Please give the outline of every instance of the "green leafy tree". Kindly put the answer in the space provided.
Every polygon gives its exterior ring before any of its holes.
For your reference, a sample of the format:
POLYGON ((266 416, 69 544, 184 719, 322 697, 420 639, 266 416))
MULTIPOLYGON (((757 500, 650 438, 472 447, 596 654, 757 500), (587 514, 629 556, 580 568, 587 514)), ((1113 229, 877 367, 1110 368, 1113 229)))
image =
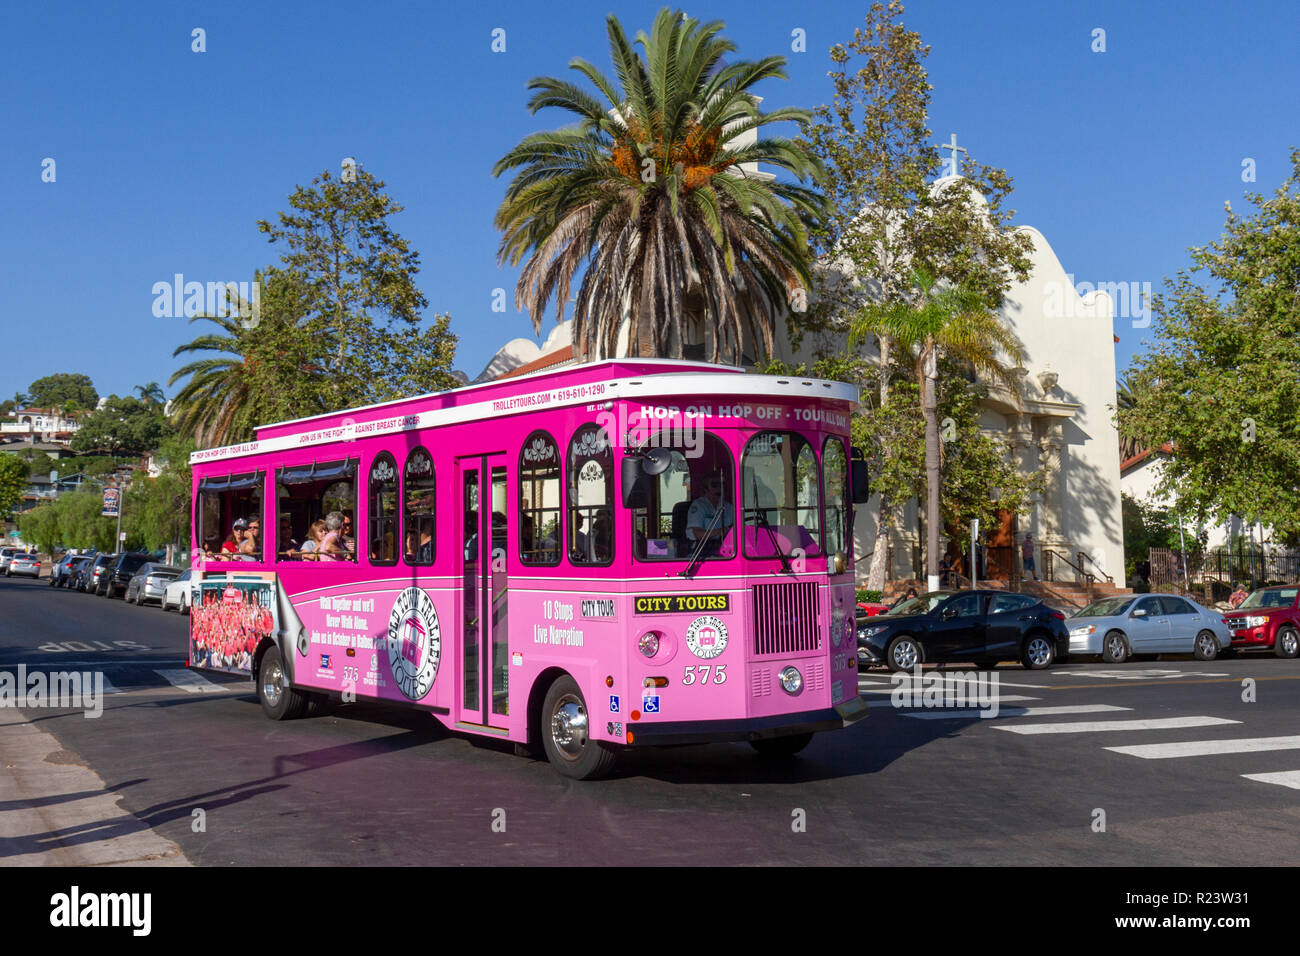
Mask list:
POLYGON ((115 537, 117 528, 116 518, 102 516, 102 491, 97 487, 93 490, 88 488, 61 496, 56 503, 61 542, 68 547, 91 548, 101 551, 116 551, 115 537))
POLYGON ((419 270, 419 256, 388 222, 404 208, 383 192, 385 184, 360 168, 349 181, 334 178, 328 170, 320 173, 309 188, 300 187, 288 198, 292 212, 279 214, 278 224, 260 220, 257 228, 285 249, 279 258, 290 274, 298 334, 320 350, 312 355, 316 386, 325 408, 338 409, 452 387, 459 384, 450 373, 456 341, 446 314, 427 320, 421 314, 429 303, 414 283, 419 270))
POLYGON ((743 354, 772 355, 775 318, 792 298, 802 298, 810 280, 806 221, 822 209, 821 195, 801 183, 817 171, 817 163, 799 143, 784 138, 756 136, 766 125, 806 119, 808 112, 790 107, 761 113, 752 89, 764 79, 785 78, 784 57, 725 63, 735 44, 721 36, 722 22, 704 23, 666 8, 659 12, 649 35, 637 32, 638 53, 613 15, 606 22, 616 82, 581 57, 568 64, 596 90, 561 79, 544 77, 530 81, 532 113, 555 106, 576 116, 574 126, 529 135, 497 162, 494 175, 517 170, 495 219, 503 235, 498 259, 515 266, 527 258, 516 287, 516 305, 529 313, 538 330, 551 298, 562 321, 578 271, 586 267, 574 299, 574 338, 591 358, 618 354, 681 357, 687 344, 702 344, 708 361, 741 361, 743 354), (794 175, 800 182, 769 181, 742 168, 757 163, 794 175))
POLYGON ((19 530, 23 540, 34 546, 41 554, 53 554, 61 542, 58 518, 54 504, 46 503, 24 512, 19 517, 19 530))
MULTIPOLYGON (((864 28, 857 29, 849 42, 831 47, 833 102, 818 108, 804 130, 805 142, 826 168, 820 180, 830 207, 810 236, 822 263, 809 310, 789 317, 794 342, 812 334, 820 351, 833 350, 856 323, 859 349, 875 343, 881 373, 875 377, 879 409, 890 408, 894 344, 886 320, 890 310, 915 310, 931 294, 914 279, 922 269, 942 287, 963 287, 989 310, 997 309, 1013 281, 1028 277, 1030 236, 1008 228, 1014 211, 1004 207, 1013 187, 1005 171, 968 160, 960 171, 965 179, 935 186, 943 164, 927 123, 931 89, 924 63, 930 49, 902 21, 902 3, 872 4, 864 28)), ((904 500, 889 496, 901 484, 881 477, 877 534, 887 536, 904 500)), ((876 549, 868 576, 868 588, 884 587, 886 548, 876 549)), ((895 446, 883 445, 881 467, 891 470, 895 446)))
POLYGON ((155 449, 172 432, 159 407, 136 398, 112 395, 102 408, 88 416, 70 442, 71 448, 78 453, 95 453, 120 457, 137 457, 155 449))
POLYGON ((18 456, 7 453, 0 453, 0 516, 6 517, 21 504, 23 493, 28 484, 29 474, 28 465, 18 456))
POLYGON ((65 409, 69 411, 82 410, 94 410, 99 400, 99 396, 88 375, 76 373, 60 373, 38 379, 30 385, 26 402, 29 407, 65 409))
POLYGON ((1155 494, 1177 498, 1184 518, 1199 524, 1224 524, 1233 514, 1271 526, 1282 538, 1300 533, 1300 415, 1300 253, 1300 149, 1291 153, 1292 172, 1271 198, 1248 193, 1254 213, 1243 217, 1228 208, 1224 231, 1218 240, 1190 250, 1193 267, 1166 281, 1167 294, 1153 299, 1155 346, 1135 359, 1129 373, 1143 395, 1139 405, 1117 409, 1120 434, 1152 447, 1173 443, 1155 494))
POLYGON ((920 385, 925 441, 927 575, 935 578, 939 573, 941 517, 943 513, 938 400, 941 359, 945 359, 1000 388, 1019 402, 1019 386, 1013 368, 1003 361, 1004 355, 1014 362, 1022 360, 1025 352, 1016 337, 976 289, 962 285, 941 287, 933 274, 924 269, 916 269, 912 280, 921 297, 914 302, 869 304, 858 311, 851 324, 850 342, 857 342, 869 335, 884 335, 904 355, 912 355, 915 380, 920 385))
POLYGON ((183 548, 190 538, 192 475, 188 457, 196 447, 191 439, 180 437, 166 442, 159 451, 159 456, 164 462, 157 478, 137 477, 127 492, 123 516, 123 528, 138 541, 138 547, 153 551, 174 543, 183 548))

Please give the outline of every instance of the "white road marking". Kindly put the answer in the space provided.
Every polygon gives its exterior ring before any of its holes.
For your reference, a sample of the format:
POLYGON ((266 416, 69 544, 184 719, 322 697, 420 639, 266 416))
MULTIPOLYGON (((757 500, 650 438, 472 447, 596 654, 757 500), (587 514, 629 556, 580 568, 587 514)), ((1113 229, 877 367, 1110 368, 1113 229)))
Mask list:
MULTIPOLYGON (((988 680, 990 674, 999 674, 998 686, 1028 689, 1051 689, 1051 685, 1039 685, 1009 682, 1001 678, 1001 672, 980 671, 976 672, 966 671, 958 673, 927 672, 922 679, 924 688, 924 683, 932 679, 932 675, 936 677, 942 677, 945 683, 957 681, 967 682, 970 677, 977 675, 982 680, 988 680)), ((899 683, 901 687, 916 683, 909 677, 899 683)), ((872 681, 872 683, 879 683, 888 686, 895 686, 889 681, 872 681)), ((861 677, 859 683, 864 682, 861 677)))
POLYGON ((158 670, 154 672, 163 677, 172 685, 190 693, 217 693, 227 691, 227 687, 208 681, 193 671, 185 669, 179 670, 158 670))
POLYGON ((1104 749, 1148 759, 1161 759, 1181 757, 1300 749, 1300 735, 1274 737, 1192 741, 1162 744, 1108 747, 1104 749))
MULTIPOLYGON (((999 704, 1005 703, 1009 701, 1020 702, 1039 700, 1041 698, 1008 695, 998 697, 999 704)), ((893 706, 892 701, 885 699, 880 700, 872 700, 868 701, 868 707, 889 707, 893 706)), ((956 715, 969 714, 970 710, 978 709, 974 705, 966 711, 956 710, 948 712, 956 715)), ((913 705, 913 709, 923 706, 919 703, 913 705)), ((903 710, 910 710, 911 708, 896 708, 903 710)))
MULTIPOLYGON (((1025 717, 1127 711, 1132 708, 1112 705, 1097 704, 1093 705, 1076 705, 1000 708, 995 718, 991 717, 985 719, 999 719, 1005 717, 1025 717)), ((980 713, 980 709, 972 707, 964 710, 909 712, 905 716, 923 719, 940 719, 965 717, 980 713)), ((1009 700, 1017 700, 1022 698, 1001 697, 999 703, 1009 700)))
POLYGON ((1266 783, 1279 785, 1294 789, 1300 790, 1300 771, 1283 771, 1279 772, 1252 774, 1243 774, 1244 778, 1266 783))
POLYGON ((1186 677, 1222 677, 1231 676, 1226 673, 1216 672, 1184 671, 1161 669, 1126 669, 1114 670, 1059 671, 1063 676, 1084 677, 1123 680, 1137 680, 1168 679, 1186 677))
POLYGON ((1055 734, 1122 731, 1131 730, 1158 730, 1236 724, 1241 721, 1205 716, 1175 718, 1055 723, 996 727, 995 729, 1021 734, 1055 734))

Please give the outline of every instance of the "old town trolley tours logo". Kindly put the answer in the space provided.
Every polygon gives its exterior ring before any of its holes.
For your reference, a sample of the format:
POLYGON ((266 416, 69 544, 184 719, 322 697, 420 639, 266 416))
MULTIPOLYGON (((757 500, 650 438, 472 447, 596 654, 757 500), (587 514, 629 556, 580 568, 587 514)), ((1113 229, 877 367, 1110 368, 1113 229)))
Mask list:
POLYGON ((389 662, 393 677, 401 693, 410 700, 417 701, 427 696, 435 680, 440 660, 441 644, 441 632, 436 609, 426 593, 419 587, 408 587, 397 598, 390 616, 386 642, 389 662))
POLYGON ((723 621, 716 617, 710 615, 696 618, 688 627, 686 633, 686 643, 691 652, 696 656, 703 659, 713 659, 720 655, 726 648, 728 641, 727 627, 723 621))

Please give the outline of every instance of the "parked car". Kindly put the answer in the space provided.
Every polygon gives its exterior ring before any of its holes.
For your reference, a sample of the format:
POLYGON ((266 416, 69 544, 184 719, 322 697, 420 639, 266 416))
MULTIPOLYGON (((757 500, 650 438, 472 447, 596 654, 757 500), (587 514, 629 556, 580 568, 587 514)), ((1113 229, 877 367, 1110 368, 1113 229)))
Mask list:
POLYGON ((101 554, 96 556, 86 573, 81 590, 94 594, 99 592, 102 579, 106 570, 115 560, 119 556, 116 554, 101 554))
POLYGON ((14 547, 5 547, 0 549, 0 571, 6 571, 13 556, 22 549, 14 547))
POLYGON ((38 554, 18 551, 13 555, 5 569, 6 576, 20 575, 35 578, 39 578, 41 567, 41 561, 38 554))
POLYGON ((191 590, 191 581, 192 571, 187 569, 166 585, 160 604, 161 608, 165 611, 173 607, 185 614, 189 613, 192 599, 191 590))
POLYGON ((149 561, 149 554, 125 552, 117 555, 112 563, 104 570, 99 579, 97 593, 112 599, 125 592, 131 579, 142 566, 149 561))
POLYGON ((886 613, 858 622, 858 658, 865 663, 884 663, 894 671, 906 671, 923 662, 971 662, 991 667, 1001 660, 1017 659, 1028 669, 1042 669, 1069 658, 1069 637, 1063 613, 1049 607, 1033 596, 999 590, 930 591, 903 603, 886 613))
POLYGON ((161 603, 167 585, 181 573, 182 569, 158 562, 148 562, 140 566, 129 582, 124 597, 125 602, 142 605, 147 601, 157 600, 161 603))
POLYGON ((69 567, 79 555, 69 548, 57 561, 52 562, 51 574, 48 582, 50 586, 56 587, 64 584, 67 577, 69 567))
POLYGON ((79 590, 84 590, 83 575, 91 566, 95 559, 95 555, 75 555, 68 565, 65 573, 59 583, 62 587, 79 590))
POLYGON ((1066 621, 1070 636, 1071 655, 1098 656, 1108 663, 1120 663, 1138 654, 1191 653, 1199 660, 1212 660, 1231 644, 1231 636, 1224 614, 1204 608, 1182 596, 1158 593, 1142 595, 1119 595, 1095 601, 1072 616, 1066 621))
POLYGON ((1300 653, 1300 585, 1286 585, 1261 588, 1251 593, 1240 606, 1224 615, 1232 636, 1231 648, 1235 650, 1267 650, 1271 648, 1278 657, 1295 659, 1300 653))
POLYGON ((887 604, 876 602, 857 602, 857 610, 868 617, 875 616, 887 612, 891 606, 887 604))

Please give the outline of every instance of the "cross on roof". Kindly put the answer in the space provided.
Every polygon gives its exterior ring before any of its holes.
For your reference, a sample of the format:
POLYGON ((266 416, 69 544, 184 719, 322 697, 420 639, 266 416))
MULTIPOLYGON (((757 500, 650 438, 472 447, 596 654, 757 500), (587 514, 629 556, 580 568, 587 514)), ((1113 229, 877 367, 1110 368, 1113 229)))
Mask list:
POLYGON ((952 133, 950 143, 946 143, 940 144, 940 149, 946 149, 951 151, 951 155, 948 159, 949 165, 949 175, 956 176, 961 176, 957 153, 959 152, 968 154, 966 149, 957 145, 956 134, 952 133))

